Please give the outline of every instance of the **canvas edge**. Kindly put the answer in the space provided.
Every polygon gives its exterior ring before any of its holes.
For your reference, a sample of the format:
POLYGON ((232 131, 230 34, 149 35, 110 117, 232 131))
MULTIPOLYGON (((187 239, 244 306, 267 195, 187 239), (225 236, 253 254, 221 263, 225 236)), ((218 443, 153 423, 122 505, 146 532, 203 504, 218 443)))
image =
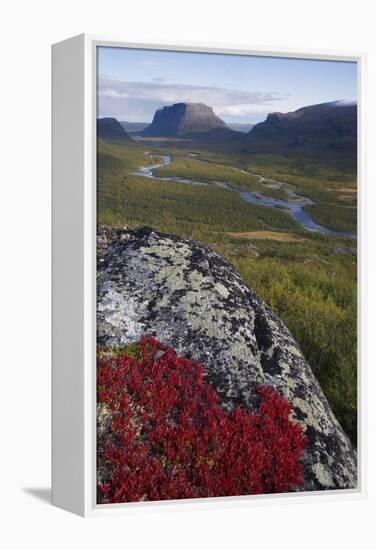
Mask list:
POLYGON ((366 333, 365 326, 366 302, 365 298, 366 274, 364 259, 366 250, 365 211, 366 200, 365 177, 365 74, 366 54, 362 52, 345 52, 321 50, 296 50, 284 48, 280 50, 219 43, 159 43, 129 42, 106 39, 91 35, 79 35, 84 41, 85 100, 83 113, 85 142, 84 149, 84 273, 85 271, 83 296, 84 312, 84 385, 82 393, 84 398, 84 486, 83 507, 79 513, 92 518, 101 515, 137 512, 143 513, 147 509, 152 511, 205 509, 252 506, 257 505, 298 502, 323 502, 366 498, 366 439, 365 435, 366 419, 366 370, 365 365, 366 333), (357 489, 292 493, 272 495, 255 495, 206 499, 102 505, 96 505, 96 444, 95 393, 96 303, 95 280, 96 258, 96 55, 96 50, 98 46, 156 49, 244 55, 256 55, 313 59, 325 59, 356 62, 358 66, 358 242, 359 259, 358 272, 358 419, 359 434, 358 457, 358 485, 357 489))
POLYGON ((85 444, 85 428, 84 424, 85 404, 83 398, 85 383, 83 368, 85 354, 84 327, 84 227, 84 152, 85 136, 83 116, 85 101, 84 70, 84 38, 82 35, 52 46, 52 245, 52 418, 51 431, 52 447, 51 451, 52 471, 52 501, 54 505, 81 515, 85 514, 84 496, 85 492, 84 468, 85 444))

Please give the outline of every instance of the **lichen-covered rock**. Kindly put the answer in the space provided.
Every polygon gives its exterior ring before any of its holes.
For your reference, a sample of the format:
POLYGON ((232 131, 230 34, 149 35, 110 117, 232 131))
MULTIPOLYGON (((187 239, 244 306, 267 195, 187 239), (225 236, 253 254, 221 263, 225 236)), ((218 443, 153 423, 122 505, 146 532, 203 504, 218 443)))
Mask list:
POLYGON ((255 386, 262 384, 273 386, 292 404, 294 417, 301 423, 309 440, 304 456, 304 490, 355 488, 357 484, 357 455, 335 417, 317 381, 294 339, 286 327, 257 295, 247 287, 239 275, 225 259, 208 248, 194 241, 187 241, 175 236, 161 234, 149 228, 116 230, 100 227, 98 231, 98 265, 97 336, 99 345, 120 347, 139 340, 142 334, 152 335, 165 344, 173 347, 177 353, 202 363, 209 382, 214 386, 225 409, 237 404, 251 408, 256 402, 255 386))

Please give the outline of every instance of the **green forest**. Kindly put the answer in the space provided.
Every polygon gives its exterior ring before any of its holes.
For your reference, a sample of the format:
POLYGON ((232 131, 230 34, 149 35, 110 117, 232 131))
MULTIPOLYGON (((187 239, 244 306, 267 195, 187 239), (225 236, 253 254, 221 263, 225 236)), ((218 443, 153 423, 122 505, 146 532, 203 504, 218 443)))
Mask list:
POLYGON ((289 191, 310 199, 314 204, 303 206, 315 222, 340 233, 356 233, 357 214, 356 195, 356 177, 353 167, 297 156, 221 152, 187 147, 178 143, 166 147, 142 141, 138 143, 111 143, 98 140, 98 184, 97 207, 98 223, 117 227, 147 225, 163 232, 171 233, 209 245, 233 264, 250 288, 254 289, 286 324, 297 341, 319 381, 339 421, 355 445, 357 438, 357 311, 357 246, 355 238, 338 234, 332 235, 308 231, 285 210, 246 202, 234 189, 261 193, 265 196, 285 199, 289 191), (172 164, 156 169, 155 177, 170 177, 170 181, 134 175, 140 166, 157 164, 162 154, 172 155, 172 164), (173 180, 177 177, 194 179, 205 184, 195 186, 173 180), (228 189, 215 185, 217 181, 228 183, 228 189), (275 187, 274 181, 283 181, 283 188, 275 187))

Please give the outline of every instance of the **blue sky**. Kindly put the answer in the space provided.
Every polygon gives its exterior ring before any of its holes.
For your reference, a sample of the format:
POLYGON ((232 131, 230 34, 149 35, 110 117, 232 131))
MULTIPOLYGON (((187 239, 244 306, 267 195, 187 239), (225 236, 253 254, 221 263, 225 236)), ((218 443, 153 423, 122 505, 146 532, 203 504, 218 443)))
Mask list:
POLYGON ((98 117, 109 116, 128 121, 151 121, 156 108, 178 102, 201 102, 210 105, 219 116, 227 122, 255 123, 264 120, 267 114, 274 111, 287 112, 312 104, 338 100, 355 101, 357 97, 357 63, 348 62, 309 60, 286 58, 193 53, 104 47, 98 47, 98 117))

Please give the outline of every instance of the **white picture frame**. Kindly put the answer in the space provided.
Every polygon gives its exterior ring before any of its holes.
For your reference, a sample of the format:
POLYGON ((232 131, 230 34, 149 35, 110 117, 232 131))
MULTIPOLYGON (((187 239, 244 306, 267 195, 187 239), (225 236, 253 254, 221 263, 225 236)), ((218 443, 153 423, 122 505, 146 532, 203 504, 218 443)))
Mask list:
POLYGON ((291 499, 312 500, 362 498, 366 495, 364 423, 366 406, 365 399, 365 375, 361 351, 365 346, 364 320, 365 316, 364 290, 365 286, 364 257, 365 246, 364 215, 366 198, 364 169, 365 105, 364 88, 365 54, 321 51, 280 51, 212 44, 139 44, 103 39, 83 34, 52 45, 52 231, 53 241, 52 264, 53 284, 52 341, 52 501, 54 505, 82 516, 116 513, 132 508, 164 506, 173 509, 184 506, 202 507, 245 506, 264 504, 270 500, 287 502, 291 499), (96 505, 96 381, 95 377, 96 323, 96 56, 97 46, 106 46, 246 55, 271 56, 348 61, 356 62, 358 67, 358 246, 359 257, 358 278, 358 424, 359 431, 358 462, 359 483, 356 489, 316 492, 160 502, 147 502, 131 504, 96 505))

